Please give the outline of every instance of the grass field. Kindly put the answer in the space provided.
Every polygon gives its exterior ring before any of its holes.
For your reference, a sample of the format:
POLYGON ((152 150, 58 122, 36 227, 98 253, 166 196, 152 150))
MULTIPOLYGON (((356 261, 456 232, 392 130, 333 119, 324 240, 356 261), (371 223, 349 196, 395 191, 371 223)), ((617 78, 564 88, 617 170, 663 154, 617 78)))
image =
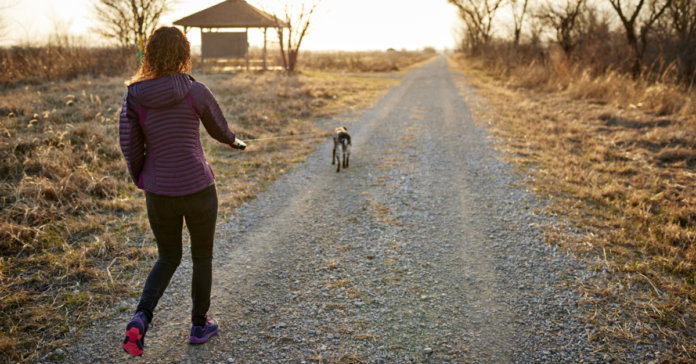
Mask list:
POLYGON ((500 74, 479 59, 457 56, 450 65, 468 76, 459 80, 462 91, 470 83, 476 87, 477 98, 463 92, 481 119, 488 122, 497 144, 528 178, 527 185, 549 203, 548 213, 563 223, 560 227, 546 227, 546 237, 550 242, 564 246, 583 255, 598 272, 608 272, 609 279, 583 285, 584 305, 592 314, 587 317, 595 329, 587 333, 599 349, 610 353, 618 347, 616 343, 636 345, 660 342, 669 354, 690 360, 696 360, 695 323, 696 275, 696 155, 696 92, 667 81, 648 82, 612 72, 597 77, 563 62, 556 62, 551 69, 533 64, 500 74))
POLYGON ((301 67, 305 69, 357 72, 385 72, 398 71, 406 68, 416 63, 421 62, 434 56, 435 50, 427 50, 425 51, 407 51, 371 52, 367 51, 361 52, 308 52, 303 55, 301 67))
MULTIPOLYGON (((0 362, 37 361, 64 343, 68 334, 90 324, 125 298, 137 296, 157 251, 145 216, 143 195, 130 182, 118 144, 118 115, 125 90, 124 80, 131 75, 119 73, 117 77, 78 75, 71 72, 38 75, 15 69, 18 78, 4 81, 5 86, 0 93, 0 202, 0 316, 2 328, 0 335, 0 362)), ((221 216, 232 214, 235 207, 253 197, 330 136, 329 131, 318 128, 316 121, 321 118, 337 117, 348 118, 358 110, 372 104, 397 80, 393 79, 340 72, 307 71, 289 75, 277 72, 248 73, 193 74, 211 89, 218 99, 232 129, 242 139, 251 140, 246 151, 240 152, 218 144, 203 132, 204 149, 216 173, 221 216)), ((85 74, 92 74, 86 64, 85 74)), ((412 60, 399 65, 405 68, 412 60)))

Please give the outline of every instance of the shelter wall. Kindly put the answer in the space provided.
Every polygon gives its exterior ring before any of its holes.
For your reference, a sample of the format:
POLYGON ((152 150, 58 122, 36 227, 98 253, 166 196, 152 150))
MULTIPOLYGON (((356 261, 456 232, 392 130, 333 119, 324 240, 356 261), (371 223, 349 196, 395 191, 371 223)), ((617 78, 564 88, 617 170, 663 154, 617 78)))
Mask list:
POLYGON ((248 48, 247 32, 202 32, 202 56, 205 58, 243 58, 247 56, 248 48))

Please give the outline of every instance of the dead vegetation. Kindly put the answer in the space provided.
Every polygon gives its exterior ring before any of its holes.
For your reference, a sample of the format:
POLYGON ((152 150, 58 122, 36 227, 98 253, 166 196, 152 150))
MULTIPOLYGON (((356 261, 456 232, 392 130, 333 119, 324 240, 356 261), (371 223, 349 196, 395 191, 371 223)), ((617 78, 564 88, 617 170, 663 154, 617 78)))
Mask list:
POLYGON ((400 51, 392 50, 386 52, 376 51, 354 52, 304 52, 301 59, 300 68, 304 69, 317 70, 349 72, 386 72, 403 70, 404 68, 431 58, 435 56, 435 50, 413 51, 400 51))
POLYGON ((127 294, 132 283, 130 277, 139 260, 154 253, 139 236, 138 232, 143 230, 142 219, 132 219, 140 213, 138 198, 127 180, 117 141, 118 126, 116 119, 123 88, 123 79, 88 79, 82 78, 71 82, 10 89, 2 91, 3 114, 0 118, 2 173, 0 188, 2 207, 0 214, 0 257, 2 336, 0 343, 4 360, 36 359, 37 344, 46 344, 89 322, 95 311, 113 302, 113 297, 127 294))
POLYGON ((562 57, 553 57, 549 64, 521 64, 497 68, 497 63, 482 59, 459 57, 457 65, 469 75, 465 83, 474 83, 487 106, 471 99, 482 120, 488 121, 499 145, 529 178, 528 183, 537 195, 549 201, 547 213, 557 217, 564 224, 559 228, 547 227, 546 236, 550 242, 566 246, 583 254, 597 271, 608 272, 608 280, 599 280, 581 287, 594 329, 587 333, 600 350, 617 353, 623 347, 660 342, 665 350, 659 356, 668 361, 688 361, 696 359, 696 325, 694 321, 696 292, 696 151, 696 93, 677 83, 666 73, 658 79, 650 81, 611 71, 597 77, 562 57))
MULTIPOLYGON (((121 74, 137 66, 137 60, 133 56, 136 52, 135 48, 123 47, 110 47, 98 48, 76 45, 68 40, 53 42, 48 46, 20 46, 9 48, 0 48, 0 66, 3 71, 0 75, 0 84, 4 87, 25 84, 37 84, 54 81, 67 80, 86 75, 97 76, 104 76, 121 74)), ((0 109, 1 113, 7 114, 7 110, 0 109)))
MULTIPOLYGON (((68 335, 106 314, 124 298, 137 295, 156 251, 147 223, 142 194, 130 182, 118 145, 118 114, 125 89, 123 81, 129 74, 116 77, 74 77, 71 72, 24 77, 17 73, 0 92, 0 202, 0 312, 2 327, 0 338, 0 362, 36 361, 66 342, 68 335), (41 82, 55 77, 58 82, 41 82)), ((208 74, 200 77, 213 91, 230 121, 231 129, 250 144, 245 152, 234 151, 203 135, 205 151, 216 173, 222 215, 232 214, 234 208, 254 197, 276 178, 289 170, 330 133, 315 126, 318 118, 353 113, 377 100, 395 80, 313 71, 290 75, 275 72, 259 73, 208 74)))
MULTIPOLYGON (((418 51, 401 50, 375 51, 302 51, 298 57, 296 68, 301 72, 309 72, 314 71, 348 73, 377 73, 401 71, 432 58, 436 56, 437 52, 431 48, 418 51)), ((233 59, 229 60, 219 59, 205 59, 206 68, 214 71, 225 70, 246 70, 246 59, 233 59)), ((268 49, 267 58, 267 66, 272 69, 283 69, 283 61, 274 45, 268 49)), ((261 69, 263 64, 263 53, 261 49, 250 48, 250 69, 261 69)), ((193 57, 194 68, 200 63, 200 57, 193 57)))

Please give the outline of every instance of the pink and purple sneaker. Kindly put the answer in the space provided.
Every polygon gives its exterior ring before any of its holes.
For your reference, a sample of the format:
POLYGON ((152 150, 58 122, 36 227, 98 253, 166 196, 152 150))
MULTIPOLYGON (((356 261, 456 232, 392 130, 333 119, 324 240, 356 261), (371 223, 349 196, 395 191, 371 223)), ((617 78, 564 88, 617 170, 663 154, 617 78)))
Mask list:
POLYGON ((148 329, 152 326, 148 321, 147 316, 142 312, 137 312, 127 326, 126 331, 126 335, 122 345, 123 349, 132 356, 139 356, 143 354, 144 342, 145 335, 148 329))
POLYGON ((191 334, 189 340, 190 344, 202 344, 209 340, 212 336, 216 335, 219 331, 219 327, 216 321, 212 318, 208 318, 205 326, 197 326, 193 325, 191 329, 191 334))

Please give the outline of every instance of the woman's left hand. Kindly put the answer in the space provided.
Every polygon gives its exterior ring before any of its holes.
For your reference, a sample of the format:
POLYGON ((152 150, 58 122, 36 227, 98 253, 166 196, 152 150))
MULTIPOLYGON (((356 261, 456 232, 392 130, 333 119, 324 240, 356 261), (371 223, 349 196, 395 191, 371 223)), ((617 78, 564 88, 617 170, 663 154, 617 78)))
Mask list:
POLYGON ((235 137, 235 141, 231 144, 231 147, 236 149, 243 150, 246 148, 246 144, 242 141, 236 138, 235 137))

